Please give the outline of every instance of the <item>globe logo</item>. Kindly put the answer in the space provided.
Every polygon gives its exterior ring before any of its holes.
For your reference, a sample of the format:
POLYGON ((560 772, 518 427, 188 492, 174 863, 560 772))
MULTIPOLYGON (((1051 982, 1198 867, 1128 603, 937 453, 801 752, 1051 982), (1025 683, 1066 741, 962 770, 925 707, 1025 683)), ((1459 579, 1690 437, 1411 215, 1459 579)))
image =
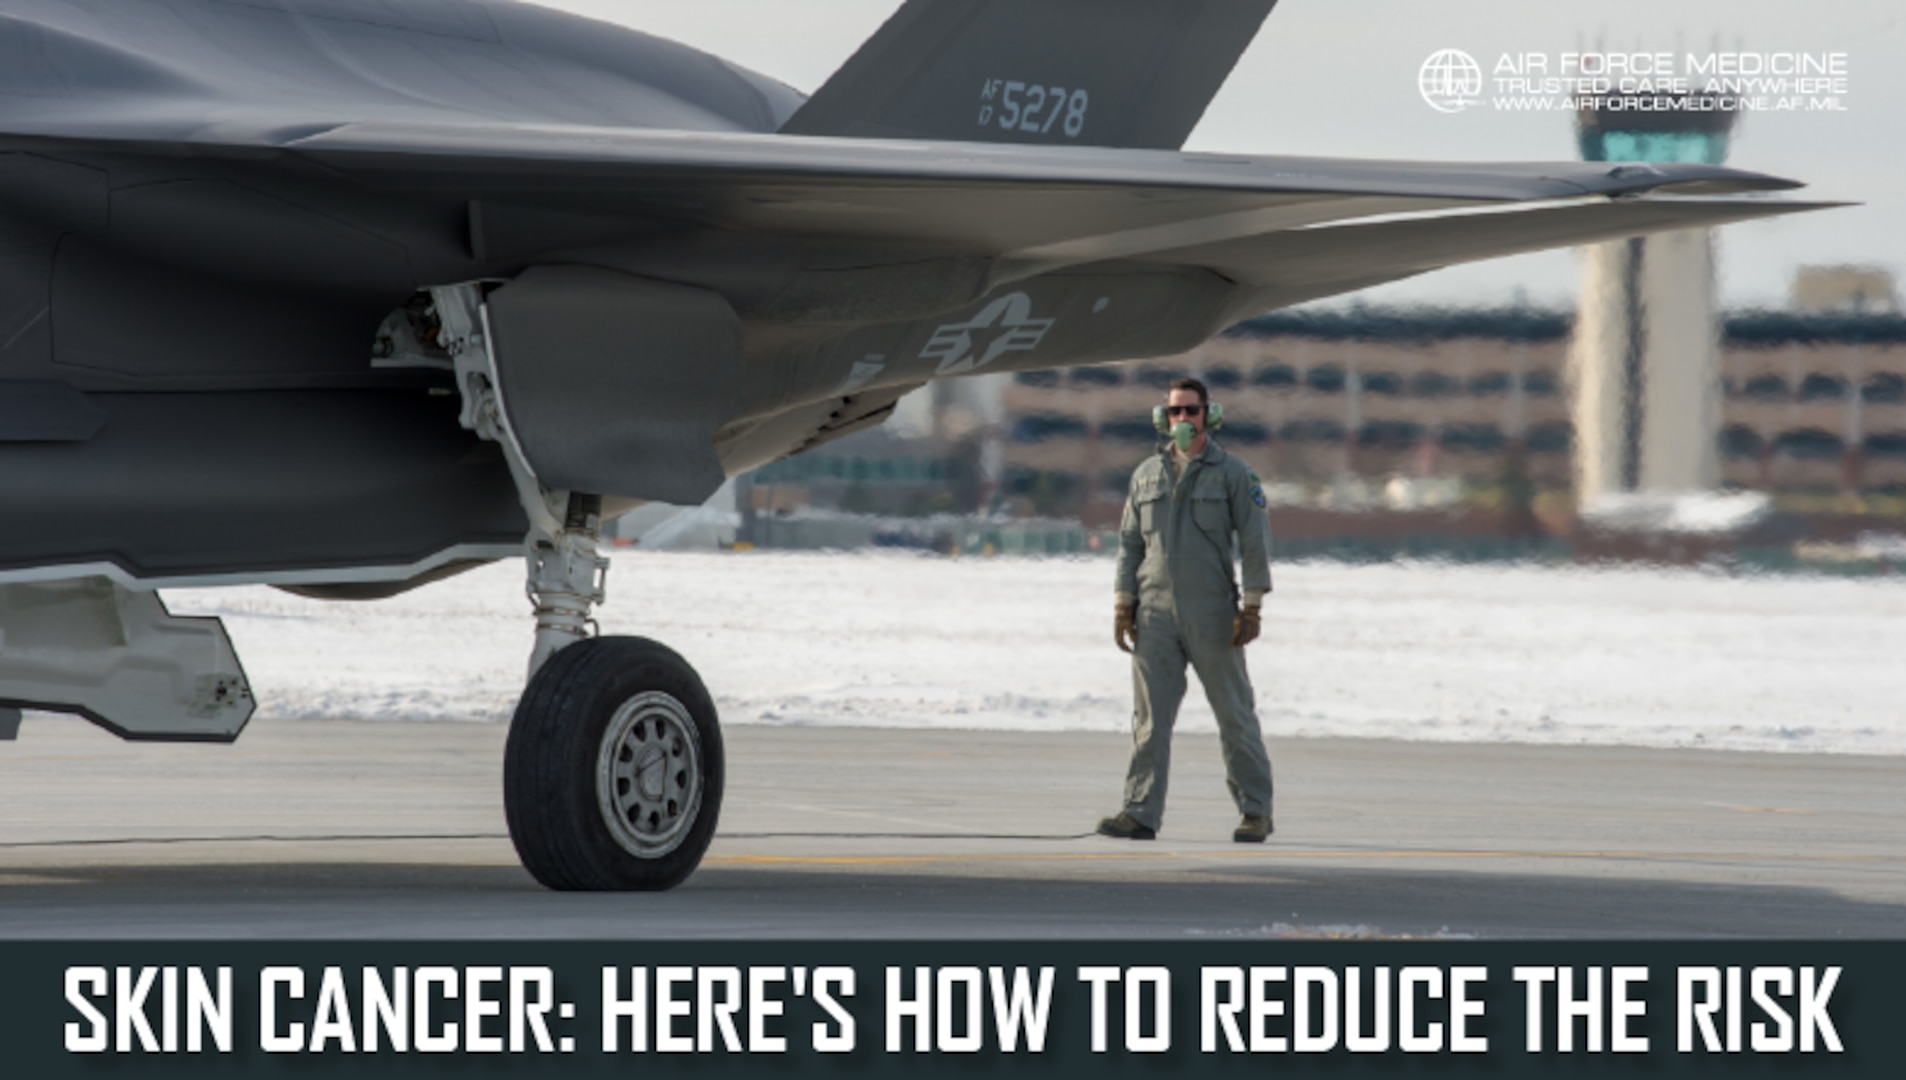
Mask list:
POLYGON ((1481 68, 1472 56, 1459 49, 1443 49, 1426 59, 1419 72, 1419 88, 1424 100, 1433 108, 1444 113, 1458 113, 1479 101, 1483 83, 1481 68))

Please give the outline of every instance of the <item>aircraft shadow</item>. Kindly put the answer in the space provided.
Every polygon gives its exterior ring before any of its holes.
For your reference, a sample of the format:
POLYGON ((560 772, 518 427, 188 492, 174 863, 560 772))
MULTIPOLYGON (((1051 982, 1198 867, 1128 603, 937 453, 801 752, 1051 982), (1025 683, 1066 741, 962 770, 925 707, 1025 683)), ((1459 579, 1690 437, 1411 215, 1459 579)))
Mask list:
POLYGON ((1088 873, 1031 860, 978 872, 912 867, 706 866, 681 889, 657 894, 566 894, 544 891, 516 866, 423 865, 362 862, 251 862, 239 864, 0 868, 0 938, 309 938, 452 939, 469 938, 866 939, 1389 937, 1906 939, 1906 904, 1856 900, 1828 887, 1619 878, 1598 874, 1371 868, 1261 863, 1154 873, 1155 864, 1088 873))

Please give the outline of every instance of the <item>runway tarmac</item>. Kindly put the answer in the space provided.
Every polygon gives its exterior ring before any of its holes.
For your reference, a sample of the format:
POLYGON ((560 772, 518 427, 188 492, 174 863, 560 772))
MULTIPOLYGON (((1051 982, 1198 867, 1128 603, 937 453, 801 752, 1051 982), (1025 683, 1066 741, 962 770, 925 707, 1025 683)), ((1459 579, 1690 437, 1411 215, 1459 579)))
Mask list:
POLYGON ((1214 735, 1178 736, 1169 816, 1157 842, 1123 842, 1087 835, 1099 816, 1116 810, 1127 741, 1119 735, 736 726, 728 730, 729 788, 719 835, 701 871, 670 894, 560 895, 541 890, 516 864, 500 811, 500 724, 260 721, 233 747, 128 745, 75 720, 29 717, 18 742, 0 743, 0 938, 631 938, 660 939, 1393 937, 1564 938, 1906 938, 1906 758, 1325 739, 1271 740, 1278 784, 1275 837, 1265 846, 1235 845, 1214 735))

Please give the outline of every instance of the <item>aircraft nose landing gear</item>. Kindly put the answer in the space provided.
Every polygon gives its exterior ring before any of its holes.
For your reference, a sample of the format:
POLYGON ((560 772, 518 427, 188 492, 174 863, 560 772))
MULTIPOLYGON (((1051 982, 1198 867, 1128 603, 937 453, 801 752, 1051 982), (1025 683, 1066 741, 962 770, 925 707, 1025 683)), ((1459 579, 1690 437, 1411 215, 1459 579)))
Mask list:
POLYGON ((607 561, 597 553, 600 498, 571 493, 559 528, 553 517, 531 531, 528 592, 537 613, 537 633, 528 683, 514 715, 505 751, 504 800, 510 835, 525 866, 540 883, 558 890, 660 890, 679 884, 697 867, 715 832, 723 785, 723 752, 715 706, 698 675, 679 655, 657 642, 635 637, 591 637, 590 607, 603 599, 607 561))
POLYGON ((590 608, 603 601, 607 560, 598 553, 601 498, 587 493, 548 490, 536 479, 510 427, 491 352, 480 290, 464 286, 433 290, 442 343, 452 357, 464 401, 463 424, 503 448, 529 521, 527 590, 537 616, 528 684, 514 713, 504 755, 504 805, 510 835, 522 863, 540 883, 555 890, 664 890, 683 882, 698 866, 715 833, 723 791, 724 756, 716 709, 700 677, 677 653, 643 637, 594 637, 590 608))

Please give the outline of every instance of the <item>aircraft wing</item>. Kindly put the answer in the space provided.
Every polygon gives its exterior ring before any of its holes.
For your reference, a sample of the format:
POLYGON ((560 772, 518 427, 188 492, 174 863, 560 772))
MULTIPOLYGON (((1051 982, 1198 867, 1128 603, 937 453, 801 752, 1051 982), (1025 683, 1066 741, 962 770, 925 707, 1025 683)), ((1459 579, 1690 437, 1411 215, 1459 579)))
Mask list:
POLYGON ((523 124, 438 125, 366 122, 339 124, 304 133, 259 131, 249 137, 233 131, 210 131, 182 147, 279 149, 354 170, 399 170, 426 176, 455 172, 481 180, 540 177, 586 188, 590 180, 626 183, 644 176, 690 180, 726 175, 826 182, 905 180, 1147 187, 1184 191, 1322 192, 1373 195, 1413 194, 1465 199, 1506 199, 1587 195, 1630 195, 1665 189, 1688 195, 1791 189, 1800 183, 1727 167, 1696 164, 1514 163, 1429 163, 1075 147, 1020 146, 948 141, 871 140, 831 137, 523 124))
POLYGON ((1568 200, 1500 211, 1468 210, 1350 222, 1237 238, 1154 254, 1157 261, 1203 266, 1252 287, 1247 306, 1269 309, 1340 294, 1463 263, 1675 229, 1710 227, 1799 211, 1832 208, 1839 202, 1667 195, 1630 198, 1568 200))
POLYGON ((448 182, 463 186, 472 200, 551 204, 605 219, 639 217, 752 232, 886 241, 1000 260, 997 281, 1071 265, 1127 258, 1224 267, 1248 283, 1276 282, 1293 259, 1314 261, 1334 278, 1400 270, 1413 273, 1458 261, 1673 228, 1710 225, 1831 205, 1764 198, 1766 193, 1801 187, 1794 181, 1741 170, 1695 164, 1517 163, 1485 165, 879 140, 526 126, 445 127, 401 124, 350 124, 289 141, 280 150, 382 186, 440 189, 448 182), (1480 223, 1413 221, 1411 215, 1489 212, 1480 223))

